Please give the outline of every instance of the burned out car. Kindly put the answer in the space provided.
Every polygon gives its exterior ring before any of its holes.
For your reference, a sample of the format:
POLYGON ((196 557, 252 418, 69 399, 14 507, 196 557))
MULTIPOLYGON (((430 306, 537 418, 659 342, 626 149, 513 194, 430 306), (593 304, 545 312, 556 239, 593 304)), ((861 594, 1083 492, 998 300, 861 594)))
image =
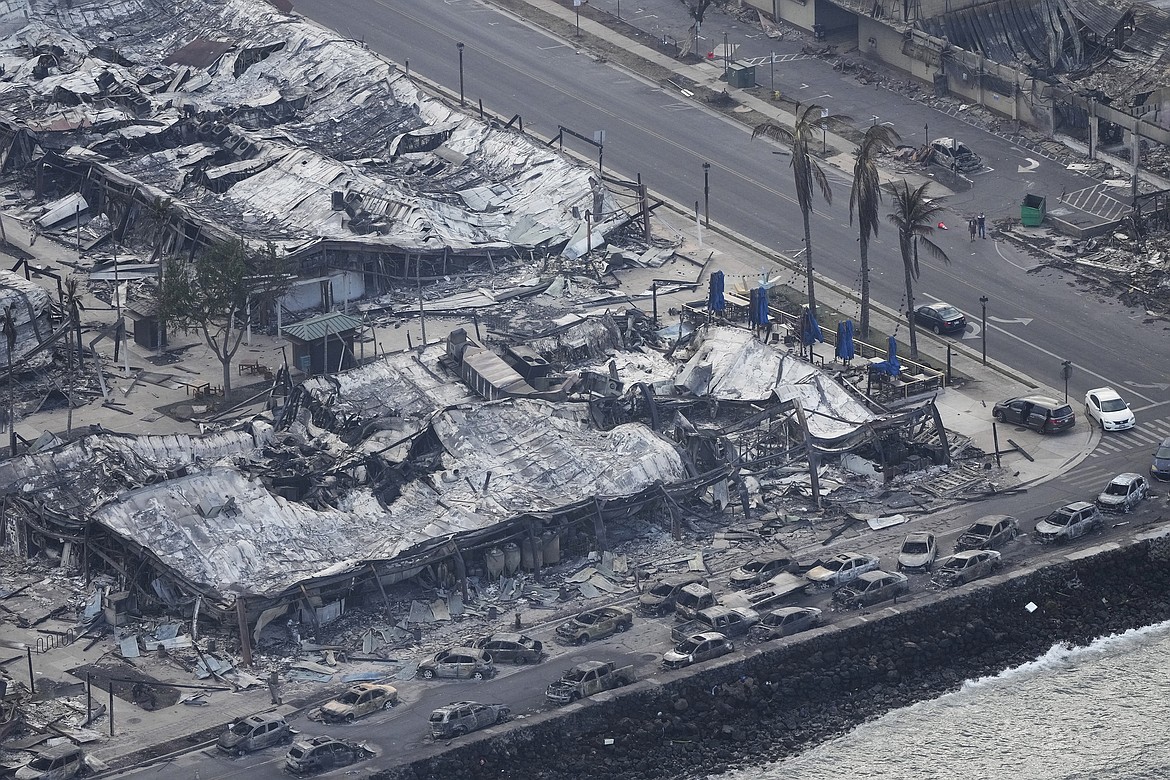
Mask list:
POLYGON ((622 607, 607 606, 588 610, 580 613, 574 618, 559 625, 556 630, 557 637, 566 642, 577 645, 582 645, 594 639, 604 638, 616 633, 626 631, 633 623, 633 611, 622 607))
POLYGON ((912 532, 905 537, 898 556, 898 572, 930 572, 937 556, 937 548, 935 534, 927 532, 912 532))
POLYGON ((935 139, 931 144, 932 162, 954 171, 969 173, 978 171, 983 168, 982 159, 967 146, 954 138, 945 137, 935 139))
POLYGON ((399 702, 398 689, 388 685, 363 683, 355 686, 321 707, 321 715, 326 722, 352 722, 356 719, 377 711, 391 708, 399 702))
POLYGON ((761 584, 780 573, 793 571, 796 567, 790 558, 782 556, 770 555, 751 560, 731 572, 729 576, 729 586, 736 589, 742 589, 761 584))
POLYGON ((880 560, 877 556, 861 553, 842 553, 808 570, 805 575, 808 582, 816 589, 825 589, 834 588, 851 582, 864 573, 878 569, 880 565, 880 560))
POLYGON ((63 780, 80 776, 85 766, 84 756, 81 748, 70 744, 61 744, 39 750, 31 761, 17 770, 14 776, 18 780, 63 780))
POLYGON ((649 616, 660 616, 674 610, 676 600, 683 587, 693 584, 708 585, 707 580, 702 574, 694 572, 687 572, 682 574, 669 575, 661 578, 652 584, 639 596, 638 605, 638 613, 649 616))
POLYGON ((967 529, 957 540, 955 546, 955 552, 978 549, 998 549, 1017 537, 1019 532, 1017 519, 1007 515, 989 515, 980 518, 967 529))
POLYGON ((275 745, 286 744, 292 740, 294 734, 283 716, 275 713, 260 713, 239 719, 220 735, 217 741, 217 747, 220 751, 230 754, 240 756, 275 745))
POLYGON ((296 741, 286 755, 285 768, 290 772, 296 774, 306 774, 320 772, 351 765, 374 756, 374 752, 357 742, 325 736, 317 736, 296 741))
POLYGON ((851 608, 860 608, 884 601, 896 598, 909 592, 909 580, 905 574, 876 570, 863 573, 851 583, 838 589, 832 596, 834 603, 851 608))
POLYGON ((663 666, 668 669, 677 669, 716 658, 734 651, 734 644, 722 634, 717 632, 702 632, 689 637, 680 643, 672 650, 665 653, 663 657, 663 666))
POLYGON ((541 642, 519 633, 493 633, 476 641, 475 647, 487 651, 495 663, 510 663, 517 664, 538 663, 544 659, 545 653, 541 642))
POLYGON ((1102 511, 1127 513, 1131 511, 1143 500, 1149 496, 1149 484, 1143 475, 1135 473, 1123 473, 1113 478, 1103 491, 1097 497, 1096 504, 1102 511))
POLYGON ((1088 502, 1081 501, 1068 504, 1056 510, 1035 525, 1035 536, 1040 543, 1052 543, 1072 540, 1104 527, 1104 520, 1096 506, 1088 502))
POLYGON ((500 703, 486 704, 470 701, 454 702, 434 710, 429 719, 430 732, 434 739, 446 739, 458 737, 478 729, 504 722, 509 719, 511 711, 508 706, 500 703))
POLYGON ((932 577, 932 583, 940 587, 949 587, 967 583, 988 575, 999 569, 1002 561, 1000 552, 993 550, 969 550, 956 553, 940 561, 932 577))
POLYGON ((820 609, 812 607, 793 606, 776 609, 764 615, 759 623, 752 628, 751 633, 752 638, 758 641, 765 641, 784 637, 805 631, 820 625, 822 613, 820 609))
POLYGON ((417 674, 424 679, 440 678, 469 679, 479 680, 492 677, 496 674, 496 669, 490 655, 483 649, 464 647, 455 647, 439 652, 433 657, 419 664, 417 674))

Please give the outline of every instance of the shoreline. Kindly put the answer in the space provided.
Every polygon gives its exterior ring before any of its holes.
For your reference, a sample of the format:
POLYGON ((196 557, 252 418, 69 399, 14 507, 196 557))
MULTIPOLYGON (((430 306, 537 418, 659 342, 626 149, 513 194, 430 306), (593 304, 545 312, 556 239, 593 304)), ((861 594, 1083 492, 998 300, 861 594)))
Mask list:
POLYGON ((1038 658, 1059 643, 1085 647, 1097 639, 1170 620, 1170 604, 1163 596, 1170 584, 1170 527, 1161 527, 1124 546, 1053 565, 1013 573, 978 583, 947 599, 902 611, 895 607, 812 632, 803 641, 774 646, 759 644, 744 658, 709 665, 696 674, 661 677, 564 708, 498 734, 486 734, 434 756, 369 774, 372 780, 429 780, 440 777, 573 779, 602 778, 703 778, 747 765, 762 765, 806 750, 890 711, 954 691, 965 681, 995 675, 1038 658))

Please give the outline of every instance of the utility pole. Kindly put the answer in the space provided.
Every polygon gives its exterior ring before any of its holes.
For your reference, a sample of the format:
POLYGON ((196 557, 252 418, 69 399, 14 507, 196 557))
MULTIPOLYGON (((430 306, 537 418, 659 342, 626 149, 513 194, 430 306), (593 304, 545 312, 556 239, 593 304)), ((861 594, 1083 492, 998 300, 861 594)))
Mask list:
POLYGON ((986 344, 987 320, 986 309, 989 298, 986 296, 981 296, 979 300, 982 308, 981 319, 982 360, 982 365, 987 366, 987 355, 986 344))
POLYGON ((461 107, 465 106, 464 81, 464 61, 463 57, 464 49, 464 43, 460 41, 457 44, 459 68, 459 83, 460 103, 461 107))
POLYGON ((709 173, 711 165, 709 162, 703 162, 704 180, 704 226, 709 228, 709 173))

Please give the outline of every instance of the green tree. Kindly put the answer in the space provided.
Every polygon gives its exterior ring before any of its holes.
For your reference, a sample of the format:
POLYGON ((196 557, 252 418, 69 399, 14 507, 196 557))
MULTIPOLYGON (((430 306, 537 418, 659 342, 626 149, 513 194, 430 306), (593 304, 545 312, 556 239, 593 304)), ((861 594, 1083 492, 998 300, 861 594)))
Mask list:
POLYGON ((810 311, 816 312, 814 280, 813 252, 811 240, 810 216, 813 210, 813 188, 814 182, 827 203, 831 204, 832 194, 828 178, 810 152, 810 144, 819 132, 823 133, 825 125, 848 120, 848 116, 840 115, 822 116, 822 106, 811 104, 797 112, 795 125, 791 130, 769 121, 756 126, 752 134, 753 139, 762 136, 783 143, 789 147, 791 154, 790 164, 793 171, 797 202, 802 214, 803 222, 808 300, 810 311))
POLYGON ((290 278, 286 271, 284 259, 270 242, 263 252, 251 256, 244 242, 238 240, 210 247, 190 262, 179 258, 168 258, 163 263, 158 295, 160 319, 169 326, 199 327, 207 344, 223 366, 223 387, 226 394, 231 388, 231 363, 242 342, 252 303, 259 307, 274 304, 289 288, 290 278))
POLYGON ((887 215, 888 221, 897 228, 899 235, 899 247, 904 266, 907 314, 909 325, 911 358, 918 358, 914 313, 913 282, 919 277, 918 248, 920 242, 929 255, 949 264, 950 260, 945 251, 930 239, 935 230, 935 220, 943 207, 926 196, 926 191, 932 182, 927 182, 913 190, 904 179, 899 186, 895 187, 893 198, 893 211, 887 215))
POLYGON ((854 175, 850 197, 849 212, 851 226, 856 214, 859 231, 859 246, 861 269, 861 291, 860 333, 863 338, 870 336, 870 281, 869 248, 870 238, 879 232, 879 206, 881 202, 880 180, 876 160, 878 154, 893 147, 901 139, 895 130, 887 126, 874 124, 869 128, 856 152, 854 175))

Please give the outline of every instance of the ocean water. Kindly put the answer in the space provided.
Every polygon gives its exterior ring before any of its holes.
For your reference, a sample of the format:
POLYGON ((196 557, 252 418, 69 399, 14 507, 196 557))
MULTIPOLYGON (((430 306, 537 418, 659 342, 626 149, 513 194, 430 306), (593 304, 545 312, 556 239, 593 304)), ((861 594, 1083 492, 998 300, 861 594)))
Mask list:
POLYGON ((1007 778, 1031 780, 1170 780, 1170 622, 1098 639, 1088 647, 1053 646, 1044 656, 993 677, 967 681, 959 691, 891 712, 800 755, 765 765, 740 769, 720 776, 722 780, 992 780, 1007 778))

